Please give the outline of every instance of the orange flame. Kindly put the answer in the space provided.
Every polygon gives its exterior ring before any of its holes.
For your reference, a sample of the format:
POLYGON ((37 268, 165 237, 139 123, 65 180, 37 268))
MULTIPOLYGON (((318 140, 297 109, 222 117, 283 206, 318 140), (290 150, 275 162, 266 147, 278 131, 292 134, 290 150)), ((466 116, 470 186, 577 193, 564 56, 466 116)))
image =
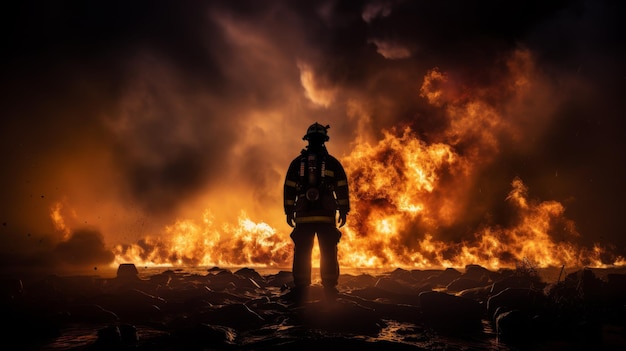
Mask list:
MULTIPOLYGON (((344 161, 352 182, 352 201, 354 205, 340 245, 339 256, 341 266, 378 268, 393 267, 422 268, 445 267, 463 267, 469 264, 477 264, 493 269, 516 266, 523 261, 530 261, 539 267, 558 266, 606 266, 601 259, 607 250, 597 245, 592 249, 581 248, 572 242, 578 235, 574 223, 564 216, 565 208, 556 201, 534 201, 528 198, 528 189, 519 178, 513 179, 510 192, 506 200, 516 215, 514 220, 508 227, 496 226, 483 226, 468 238, 455 242, 438 239, 439 228, 454 221, 464 210, 463 201, 455 201, 455 193, 440 190, 443 176, 453 174, 459 177, 458 184, 467 180, 462 177, 469 173, 467 160, 454 153, 449 146, 442 144, 427 145, 419 140, 408 127, 397 136, 390 130, 384 132, 385 137, 375 146, 364 144, 358 146, 344 161)), ((199 223, 192 220, 181 220, 166 228, 162 236, 145 238, 136 245, 116 246, 117 264, 124 262, 140 262, 146 265, 200 265, 286 267, 290 265, 292 245, 287 235, 278 231, 266 223, 252 221, 242 210, 237 225, 217 224, 208 209, 199 223)), ((319 261, 319 250, 314 250, 314 263, 319 261)), ((625 258, 617 257, 613 264, 623 264, 625 258)))
MULTIPOLYGON (((509 195, 501 200, 513 213, 508 223, 490 224, 486 213, 479 223, 458 233, 450 233, 473 206, 470 194, 481 189, 474 189, 480 168, 491 163, 500 150, 502 140, 523 140, 531 129, 541 128, 545 115, 525 114, 530 102, 543 103, 531 93, 540 89, 541 82, 535 73, 532 57, 528 51, 520 50, 513 54, 507 63, 508 72, 491 87, 471 89, 463 87, 437 68, 427 73, 419 93, 428 103, 442 111, 445 128, 425 142, 409 127, 398 127, 383 131, 381 140, 374 144, 359 140, 349 155, 342 159, 349 178, 352 208, 339 245, 340 266, 381 268, 394 267, 428 268, 437 267, 463 267, 469 264, 478 264, 489 268, 516 267, 520 261, 529 261, 538 266, 587 266, 624 265, 624 257, 611 256, 609 250, 597 244, 591 249, 575 245, 575 239, 580 236, 573 221, 565 217, 565 207, 557 201, 537 201, 529 198, 528 189, 520 178, 512 179, 509 195)), ((205 210, 201 219, 182 219, 167 227, 160 233, 149 235, 134 244, 119 244, 114 247, 115 263, 130 262, 143 265, 249 266, 287 267, 291 264, 292 244, 287 234, 264 222, 255 222, 242 211, 236 224, 217 223, 209 210, 205 210)), ((51 211, 60 230, 64 227, 59 208, 51 211)), ((319 252, 316 248, 314 260, 319 260, 319 252)), ((360 108, 354 104, 350 107, 356 111, 360 108)), ((274 211, 282 211, 279 203, 274 211)))
POLYGON ((148 266, 156 266, 160 265, 169 266, 209 266, 213 265, 228 266, 244 266, 248 265, 268 267, 284 266, 291 252, 290 243, 280 236, 274 228, 263 222, 257 223, 249 219, 243 210, 240 214, 237 225, 224 224, 220 226, 216 224, 214 218, 209 210, 205 210, 200 223, 191 219, 181 220, 165 228, 164 232, 160 237, 148 236, 135 245, 118 245, 113 249, 116 256, 115 265, 125 262, 135 262, 148 266))
MULTIPOLYGON (((67 206, 61 201, 57 201, 52 204, 50 210, 50 216, 53 225, 56 230, 62 234, 62 239, 66 240, 70 237, 72 228, 70 224, 66 223, 68 222, 66 219, 67 215, 62 214, 67 210, 67 206)), ((71 215, 74 219, 77 216, 72 211, 71 215)))

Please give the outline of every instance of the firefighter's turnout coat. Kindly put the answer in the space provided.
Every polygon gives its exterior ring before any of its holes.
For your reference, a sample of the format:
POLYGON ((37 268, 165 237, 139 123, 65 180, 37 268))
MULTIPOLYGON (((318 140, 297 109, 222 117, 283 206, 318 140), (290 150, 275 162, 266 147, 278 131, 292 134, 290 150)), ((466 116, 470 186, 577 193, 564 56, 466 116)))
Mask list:
POLYGON ((350 209, 348 183, 344 169, 338 160, 327 152, 325 148, 317 151, 303 149, 300 155, 292 161, 288 169, 284 185, 284 206, 285 214, 295 213, 295 224, 308 223, 331 223, 336 224, 336 212, 348 213, 350 209))

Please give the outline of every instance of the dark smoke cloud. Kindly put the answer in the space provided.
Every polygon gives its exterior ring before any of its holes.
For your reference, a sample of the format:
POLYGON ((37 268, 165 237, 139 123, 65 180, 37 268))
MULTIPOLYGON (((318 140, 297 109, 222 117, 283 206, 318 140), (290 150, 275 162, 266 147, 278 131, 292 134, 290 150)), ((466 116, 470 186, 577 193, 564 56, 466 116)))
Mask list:
POLYGON ((114 259, 113 255, 105 246, 102 234, 96 231, 88 229, 82 229, 73 233, 69 239, 58 244, 54 252, 61 262, 73 265, 94 265, 110 263, 114 259))
MULTIPOLYGON (((514 3, 497 1, 248 1, 27 1, 3 11, 0 29, 4 53, 0 59, 3 123, 0 129, 3 170, 0 176, 0 240, 5 264, 10 264, 9 253, 33 257, 90 243, 96 251, 101 249, 94 233, 65 240, 50 220, 50 208, 59 201, 67 201, 78 211, 73 218, 76 228, 83 224, 97 226, 106 247, 139 239, 176 219, 185 208, 228 191, 250 194, 249 206, 281 220, 280 191, 283 169, 304 144, 300 139, 307 125, 315 121, 332 124, 329 150, 339 156, 350 153, 350 144, 358 138, 375 141, 384 129, 408 124, 427 142, 441 141, 449 125, 440 108, 428 104, 418 95, 425 74, 436 66, 471 91, 493 86, 500 78, 502 59, 521 46, 534 54, 538 71, 556 98, 550 119, 525 141, 502 141, 502 151, 481 170, 476 205, 503 220, 507 217, 498 207, 510 189, 510 180, 519 175, 537 198, 563 202, 587 244, 598 241, 614 244, 617 251, 626 251, 621 229, 621 211, 626 171, 623 160, 624 63, 624 4, 616 1, 526 1, 514 3), (315 78, 305 83, 307 71, 315 78)), ((471 218, 452 231, 474 225, 483 218, 471 218)))

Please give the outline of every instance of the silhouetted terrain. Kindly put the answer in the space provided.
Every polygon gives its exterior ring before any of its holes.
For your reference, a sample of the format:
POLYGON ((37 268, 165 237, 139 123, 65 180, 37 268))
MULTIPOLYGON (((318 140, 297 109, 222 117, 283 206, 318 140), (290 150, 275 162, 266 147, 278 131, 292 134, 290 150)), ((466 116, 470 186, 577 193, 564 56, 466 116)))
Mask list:
POLYGON ((376 275, 364 274, 340 276, 340 297, 335 301, 325 301, 321 286, 313 284, 307 301, 298 305, 290 296, 291 273, 286 271, 265 275, 247 267, 233 271, 216 267, 199 274, 181 270, 167 270, 141 279, 134 264, 126 264, 119 267, 116 277, 106 278, 95 276, 5 276, 1 281, 3 328, 3 342, 19 349, 52 350, 299 350, 333 348, 372 350, 517 350, 623 349, 626 345, 626 275, 617 271, 583 269, 546 282, 531 267, 493 272, 475 264, 463 270, 411 270, 399 269, 376 275))

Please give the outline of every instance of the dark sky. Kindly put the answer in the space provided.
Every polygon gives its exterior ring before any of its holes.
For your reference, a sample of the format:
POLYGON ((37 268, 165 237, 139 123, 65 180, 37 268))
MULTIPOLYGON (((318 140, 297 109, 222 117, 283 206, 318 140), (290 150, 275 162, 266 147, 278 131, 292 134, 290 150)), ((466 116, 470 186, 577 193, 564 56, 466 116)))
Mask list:
POLYGON ((504 203, 514 178, 522 180, 534 201, 558 201, 577 228, 577 244, 589 247, 598 242, 609 249, 608 261, 626 253, 623 224, 626 172, 623 152, 626 142, 623 125, 626 88, 624 2, 618 1, 309 1, 76 1, 24 1, 2 10, 1 105, 2 122, 0 144, 3 168, 0 178, 0 263, 4 266, 72 264, 103 265, 112 261, 114 245, 133 244, 147 235, 158 236, 175 221, 210 208, 217 221, 235 223, 242 209, 256 221, 266 222, 288 239, 282 213, 282 182, 288 163, 304 146, 301 136, 313 121, 331 125, 328 148, 337 158, 349 158, 360 143, 378 144, 386 131, 410 128, 425 145, 446 144, 471 167, 468 178, 439 185, 457 186, 458 194, 440 190, 437 196, 460 196, 465 207, 454 221, 425 228, 442 240, 459 241, 485 224, 507 227, 511 220, 504 203), (446 78, 425 83, 439 73, 446 78))

